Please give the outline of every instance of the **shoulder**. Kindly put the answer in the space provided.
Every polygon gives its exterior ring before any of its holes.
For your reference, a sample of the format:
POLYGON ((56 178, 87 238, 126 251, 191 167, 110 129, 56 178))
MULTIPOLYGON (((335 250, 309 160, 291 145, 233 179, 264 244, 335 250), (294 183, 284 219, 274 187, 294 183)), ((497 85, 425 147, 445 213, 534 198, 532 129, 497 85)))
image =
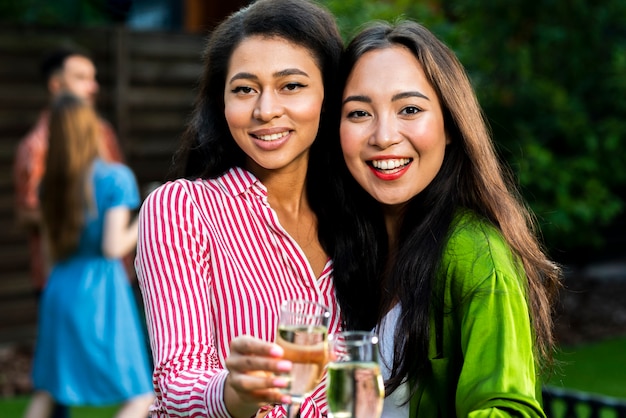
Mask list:
POLYGON ((92 177, 96 188, 102 196, 117 196, 114 200, 125 198, 129 198, 133 205, 139 202, 139 192, 136 178, 132 170, 127 166, 121 163, 117 163, 107 162, 101 159, 96 159, 93 165, 93 172, 92 177))
POLYGON ((99 117, 98 120, 99 120, 100 128, 106 135, 115 139, 116 139, 116 136, 115 131, 113 127, 110 122, 102 117, 99 117))
POLYGON ((94 174, 99 177, 104 178, 106 177, 115 178, 122 180, 130 180, 135 181, 135 176, 132 170, 126 165, 122 163, 116 162, 108 162, 101 159, 97 159, 94 164, 94 174))
POLYGON ((217 199, 221 200, 235 198, 245 193, 256 185, 261 188, 265 187, 250 173, 243 169, 237 167, 231 169, 220 176, 209 179, 204 179, 200 178, 192 180, 188 179, 177 179, 164 184, 155 190, 159 196, 183 193, 192 196, 193 198, 204 202, 217 199))
POLYGON ((455 215, 448 234, 448 240, 446 246, 446 252, 459 253, 468 253, 475 255, 484 251, 495 250, 499 253, 502 251, 508 252, 508 247, 500 230, 487 219, 470 210, 464 209, 460 209, 455 215))
POLYGON ((510 248, 499 229, 488 220, 469 210, 460 210, 454 218, 443 253, 441 267, 453 285, 464 293, 476 288, 484 286, 496 287, 504 282, 511 280, 518 283, 524 274, 521 264, 510 248), (497 280, 501 283, 492 283, 497 280))
POLYGON ((161 185, 152 191, 145 199, 144 205, 148 211, 150 208, 161 211, 166 210, 174 212, 180 212, 181 206, 198 206, 200 202, 208 198, 207 194, 216 193, 211 181, 199 179, 195 180, 181 179, 176 180, 169 181, 161 185))
POLYGON ((29 152, 38 151, 44 152, 47 148, 48 132, 48 127, 49 117, 48 112, 45 110, 40 113, 37 121, 18 143, 18 150, 24 151, 28 150, 29 152))

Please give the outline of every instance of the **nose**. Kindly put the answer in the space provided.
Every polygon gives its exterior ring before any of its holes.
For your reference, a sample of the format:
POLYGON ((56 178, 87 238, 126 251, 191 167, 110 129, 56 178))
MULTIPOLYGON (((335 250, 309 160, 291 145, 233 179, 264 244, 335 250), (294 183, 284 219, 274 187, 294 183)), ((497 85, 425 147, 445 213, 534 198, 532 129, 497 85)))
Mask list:
POLYGON ((264 121, 268 121, 281 115, 283 111, 283 107, 280 102, 279 98, 276 97, 275 93, 270 91, 271 92, 264 92, 260 94, 253 112, 253 117, 260 120, 264 121))
POLYGON ((398 143, 403 139, 399 131, 395 118, 390 116, 384 116, 378 118, 375 123, 374 128, 370 137, 369 144, 377 147, 381 149, 386 149, 398 143))

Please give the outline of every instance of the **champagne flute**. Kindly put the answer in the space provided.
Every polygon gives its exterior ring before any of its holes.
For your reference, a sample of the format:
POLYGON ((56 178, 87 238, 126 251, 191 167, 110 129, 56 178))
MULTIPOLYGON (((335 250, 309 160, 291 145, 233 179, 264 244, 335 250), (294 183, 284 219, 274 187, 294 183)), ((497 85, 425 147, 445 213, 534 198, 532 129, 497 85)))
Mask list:
POLYGON ((327 341, 328 325, 330 317, 330 312, 326 306, 309 300, 287 300, 281 304, 281 310, 276 343, 284 349, 284 358, 292 362, 293 366, 291 372, 287 374, 289 385, 282 391, 291 396, 293 408, 289 405, 285 405, 288 418, 293 413, 297 414, 300 406, 306 396, 320 382, 328 358, 327 341))
POLYGON ((330 360, 327 366, 327 399, 331 418, 379 418, 382 412, 384 393, 384 385, 378 360, 378 338, 374 333, 359 331, 347 331, 329 336, 330 352, 330 360))

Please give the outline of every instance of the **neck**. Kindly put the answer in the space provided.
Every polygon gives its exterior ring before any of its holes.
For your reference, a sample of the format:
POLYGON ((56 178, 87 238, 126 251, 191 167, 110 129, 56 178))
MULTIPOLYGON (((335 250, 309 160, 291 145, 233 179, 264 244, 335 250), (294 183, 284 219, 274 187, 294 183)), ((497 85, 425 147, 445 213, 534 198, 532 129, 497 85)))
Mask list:
POLYGON ((284 214, 296 217, 304 210, 308 210, 308 204, 305 184, 307 172, 306 166, 293 169, 275 170, 271 170, 255 167, 251 170, 248 168, 263 184, 266 188, 268 193, 268 202, 273 209, 284 214))
POLYGON ((388 237, 388 242, 390 251, 394 250, 397 246, 397 239, 398 231, 400 227, 404 213, 404 205, 383 205, 383 215, 386 229, 388 237))

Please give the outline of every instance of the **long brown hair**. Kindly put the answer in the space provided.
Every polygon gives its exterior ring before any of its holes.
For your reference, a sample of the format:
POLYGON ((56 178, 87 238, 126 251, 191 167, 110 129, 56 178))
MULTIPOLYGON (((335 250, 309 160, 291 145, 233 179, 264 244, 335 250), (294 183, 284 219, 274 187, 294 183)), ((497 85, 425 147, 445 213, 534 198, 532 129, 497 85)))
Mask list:
POLYGON ((46 160, 46 168, 41 185, 41 201, 43 224, 49 246, 52 259, 56 261, 67 257, 76 250, 84 222, 85 212, 92 200, 92 191, 89 185, 88 174, 93 161, 98 155, 98 143, 97 139, 99 132, 98 118, 93 107, 74 95, 64 94, 54 102, 50 113, 48 150, 46 160))

